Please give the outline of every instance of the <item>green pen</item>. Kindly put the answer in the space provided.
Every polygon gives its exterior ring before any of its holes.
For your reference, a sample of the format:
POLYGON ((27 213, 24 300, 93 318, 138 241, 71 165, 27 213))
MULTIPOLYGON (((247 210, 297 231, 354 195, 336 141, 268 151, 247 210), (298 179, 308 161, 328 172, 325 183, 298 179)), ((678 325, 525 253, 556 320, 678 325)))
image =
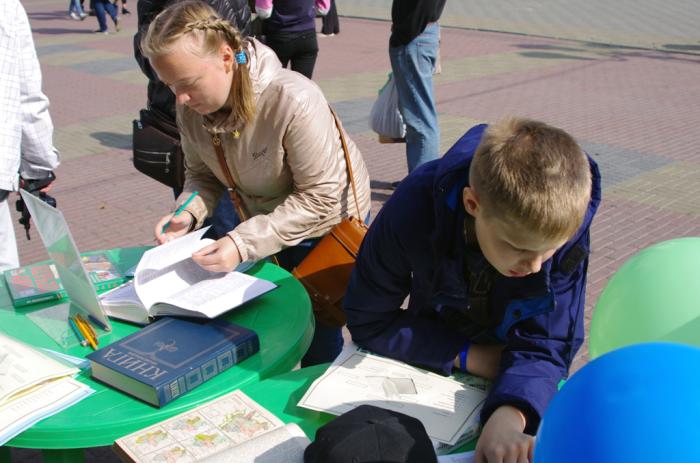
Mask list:
POLYGON ((186 201, 181 204, 173 214, 170 220, 169 220, 163 225, 161 233, 164 234, 170 225, 172 218, 177 216, 183 211, 184 211, 188 204, 199 194, 198 191, 194 191, 188 198, 186 201))

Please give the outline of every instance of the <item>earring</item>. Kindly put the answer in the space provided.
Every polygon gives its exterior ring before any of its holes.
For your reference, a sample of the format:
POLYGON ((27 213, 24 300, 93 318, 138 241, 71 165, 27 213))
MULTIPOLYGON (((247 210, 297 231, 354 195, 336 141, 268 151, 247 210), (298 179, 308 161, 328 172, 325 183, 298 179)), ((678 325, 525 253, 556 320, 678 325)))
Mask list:
POLYGON ((237 64, 239 64, 243 65, 247 64, 247 57, 244 51, 239 51, 235 53, 235 59, 237 64))

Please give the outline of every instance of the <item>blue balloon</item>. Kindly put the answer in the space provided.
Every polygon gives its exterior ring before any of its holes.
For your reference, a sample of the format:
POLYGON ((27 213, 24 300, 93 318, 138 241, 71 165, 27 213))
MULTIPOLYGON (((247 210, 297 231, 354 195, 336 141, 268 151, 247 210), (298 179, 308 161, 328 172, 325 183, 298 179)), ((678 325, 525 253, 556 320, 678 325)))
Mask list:
POLYGON ((537 435, 534 456, 534 463, 647 463, 697 461, 700 457, 700 348, 674 343, 655 342, 634 345, 614 350, 592 361, 572 376, 551 402, 543 418, 537 435))

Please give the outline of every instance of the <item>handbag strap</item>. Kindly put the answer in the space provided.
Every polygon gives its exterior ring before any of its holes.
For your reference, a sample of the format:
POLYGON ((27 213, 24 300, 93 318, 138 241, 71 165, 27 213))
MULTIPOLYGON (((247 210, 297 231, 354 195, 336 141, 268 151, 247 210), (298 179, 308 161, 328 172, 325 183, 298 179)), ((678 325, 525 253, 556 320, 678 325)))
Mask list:
POLYGON ((357 216, 358 220, 363 221, 360 209, 357 195, 355 182, 349 152, 342 127, 341 126, 338 117, 333 109, 329 104, 329 108, 334 118, 336 126, 339 132, 340 136, 341 143, 344 154, 348 175, 350 181, 357 210, 357 216))
POLYGON ((229 193, 237 213, 241 221, 246 221, 249 217, 242 200, 236 188, 236 184, 228 167, 225 157, 219 134, 215 133, 212 136, 212 144, 217 156, 221 168, 227 180, 229 193))

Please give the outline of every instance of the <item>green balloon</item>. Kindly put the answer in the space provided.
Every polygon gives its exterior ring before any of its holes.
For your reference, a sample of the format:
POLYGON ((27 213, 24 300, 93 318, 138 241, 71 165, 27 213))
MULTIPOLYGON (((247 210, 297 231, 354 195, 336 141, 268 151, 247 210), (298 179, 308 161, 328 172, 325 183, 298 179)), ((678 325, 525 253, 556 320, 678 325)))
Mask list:
POLYGON ((589 355, 594 358, 620 347, 638 343, 656 341, 668 341, 700 346, 700 237, 690 237, 670 240, 653 245, 632 256, 611 278, 597 301, 590 326, 589 355))

